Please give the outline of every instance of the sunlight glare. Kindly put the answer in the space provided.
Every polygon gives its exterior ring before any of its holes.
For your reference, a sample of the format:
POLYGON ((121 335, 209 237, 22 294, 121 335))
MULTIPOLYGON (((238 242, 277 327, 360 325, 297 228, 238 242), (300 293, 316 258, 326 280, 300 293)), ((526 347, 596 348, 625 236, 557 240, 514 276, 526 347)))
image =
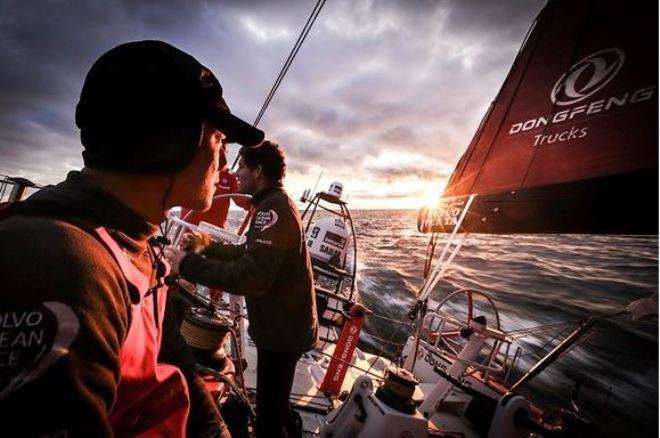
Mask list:
POLYGON ((417 199, 418 201, 418 208, 427 207, 431 208, 437 206, 439 198, 442 194, 440 187, 437 183, 433 183, 428 185, 425 189, 419 196, 417 199))

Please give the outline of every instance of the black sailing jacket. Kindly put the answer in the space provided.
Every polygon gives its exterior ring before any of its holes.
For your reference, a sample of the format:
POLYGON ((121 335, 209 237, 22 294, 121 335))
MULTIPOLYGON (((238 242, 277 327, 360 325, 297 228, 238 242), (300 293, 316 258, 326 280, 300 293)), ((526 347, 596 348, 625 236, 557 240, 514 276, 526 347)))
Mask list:
POLYGON ((179 272, 185 279, 212 287, 217 287, 231 293, 245 296, 249 320, 249 333, 258 348, 281 351, 304 352, 313 348, 317 341, 318 327, 312 271, 310 261, 302 231, 301 220, 295 205, 279 185, 264 189, 253 197, 255 212, 248 231, 246 244, 240 246, 213 244, 200 255, 190 254, 183 259, 179 272))

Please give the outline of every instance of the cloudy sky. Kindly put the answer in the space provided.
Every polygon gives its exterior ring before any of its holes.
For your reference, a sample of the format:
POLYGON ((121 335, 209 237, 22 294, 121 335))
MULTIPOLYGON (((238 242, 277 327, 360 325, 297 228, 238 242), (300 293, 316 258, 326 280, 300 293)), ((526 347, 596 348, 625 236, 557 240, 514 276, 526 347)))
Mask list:
MULTIPOLYGON (((315 183, 321 171, 320 189, 337 179, 343 183, 352 208, 416 208, 439 194, 501 84, 532 21, 544 5, 545 0, 463 0, 447 1, 328 0, 259 126, 286 149, 289 167, 285 186, 294 197, 315 183)), ((73 120, 75 106, 87 69, 104 51, 129 40, 162 39, 190 53, 218 75, 233 112, 252 123, 316 1, 83 0, 4 0, 0 5, 0 174, 28 177, 39 184, 54 183, 64 178, 68 170, 81 168, 79 135, 73 120)))

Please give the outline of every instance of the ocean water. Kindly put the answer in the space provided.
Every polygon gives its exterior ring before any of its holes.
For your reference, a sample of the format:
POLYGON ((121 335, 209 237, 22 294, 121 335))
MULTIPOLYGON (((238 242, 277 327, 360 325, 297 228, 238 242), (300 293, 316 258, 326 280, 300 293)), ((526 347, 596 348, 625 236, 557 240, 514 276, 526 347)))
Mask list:
MULTIPOLYGON (((468 235, 450 270, 431 294, 431 307, 453 291, 466 288, 487 293, 496 303, 502 330, 509 331, 541 325, 568 322, 611 314, 625 307, 633 300, 650 296, 658 289, 658 236, 544 235, 475 235, 468 235)), ((582 379, 579 400, 581 408, 606 436, 615 437, 625 436, 646 437, 658 436, 658 319, 634 322, 626 315, 618 317, 604 320, 569 353, 563 356, 522 390, 533 398, 556 408, 566 406, 576 379, 582 379)), ((422 280, 428 237, 416 231, 416 211, 353 211, 358 247, 358 283, 361 301, 375 313, 402 321, 414 303, 422 280)), ((368 316, 363 329, 362 348, 374 352, 383 347, 371 336, 402 343, 408 335, 405 328, 397 333, 392 321, 368 316)), ((523 365, 532 364, 550 350, 539 350, 539 346, 555 347, 559 329, 523 339, 524 355, 520 360, 523 365)), ((462 313, 465 304, 457 296, 444 307, 462 313)), ((474 307, 494 322, 493 311, 477 300, 474 307)), ((385 344, 384 352, 388 355, 396 355, 396 345, 385 344)), ((441 253, 443 239, 437 245, 436 254, 441 253)))

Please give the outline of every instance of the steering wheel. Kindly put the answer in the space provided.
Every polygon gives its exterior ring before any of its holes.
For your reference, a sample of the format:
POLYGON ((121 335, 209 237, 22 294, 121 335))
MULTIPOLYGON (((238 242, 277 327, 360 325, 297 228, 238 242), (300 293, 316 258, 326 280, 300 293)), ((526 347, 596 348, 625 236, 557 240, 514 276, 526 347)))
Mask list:
MULTIPOLYGON (((499 313, 492 299, 485 293, 469 289, 462 289, 451 293, 441 300, 433 312, 429 314, 431 321, 429 325, 423 329, 436 347, 442 342, 441 348, 446 347, 457 357, 465 341, 461 342, 460 329, 470 328, 474 325, 475 309, 475 301, 483 303, 495 320, 494 328, 500 331, 500 322, 499 313), (461 312, 456 312, 456 302, 463 297, 460 304, 464 308, 461 312), (460 314, 457 318, 451 314, 460 314)), ((494 342, 487 356, 489 361, 495 353, 497 342, 494 342)), ((475 370, 466 374, 472 374, 475 370)))

